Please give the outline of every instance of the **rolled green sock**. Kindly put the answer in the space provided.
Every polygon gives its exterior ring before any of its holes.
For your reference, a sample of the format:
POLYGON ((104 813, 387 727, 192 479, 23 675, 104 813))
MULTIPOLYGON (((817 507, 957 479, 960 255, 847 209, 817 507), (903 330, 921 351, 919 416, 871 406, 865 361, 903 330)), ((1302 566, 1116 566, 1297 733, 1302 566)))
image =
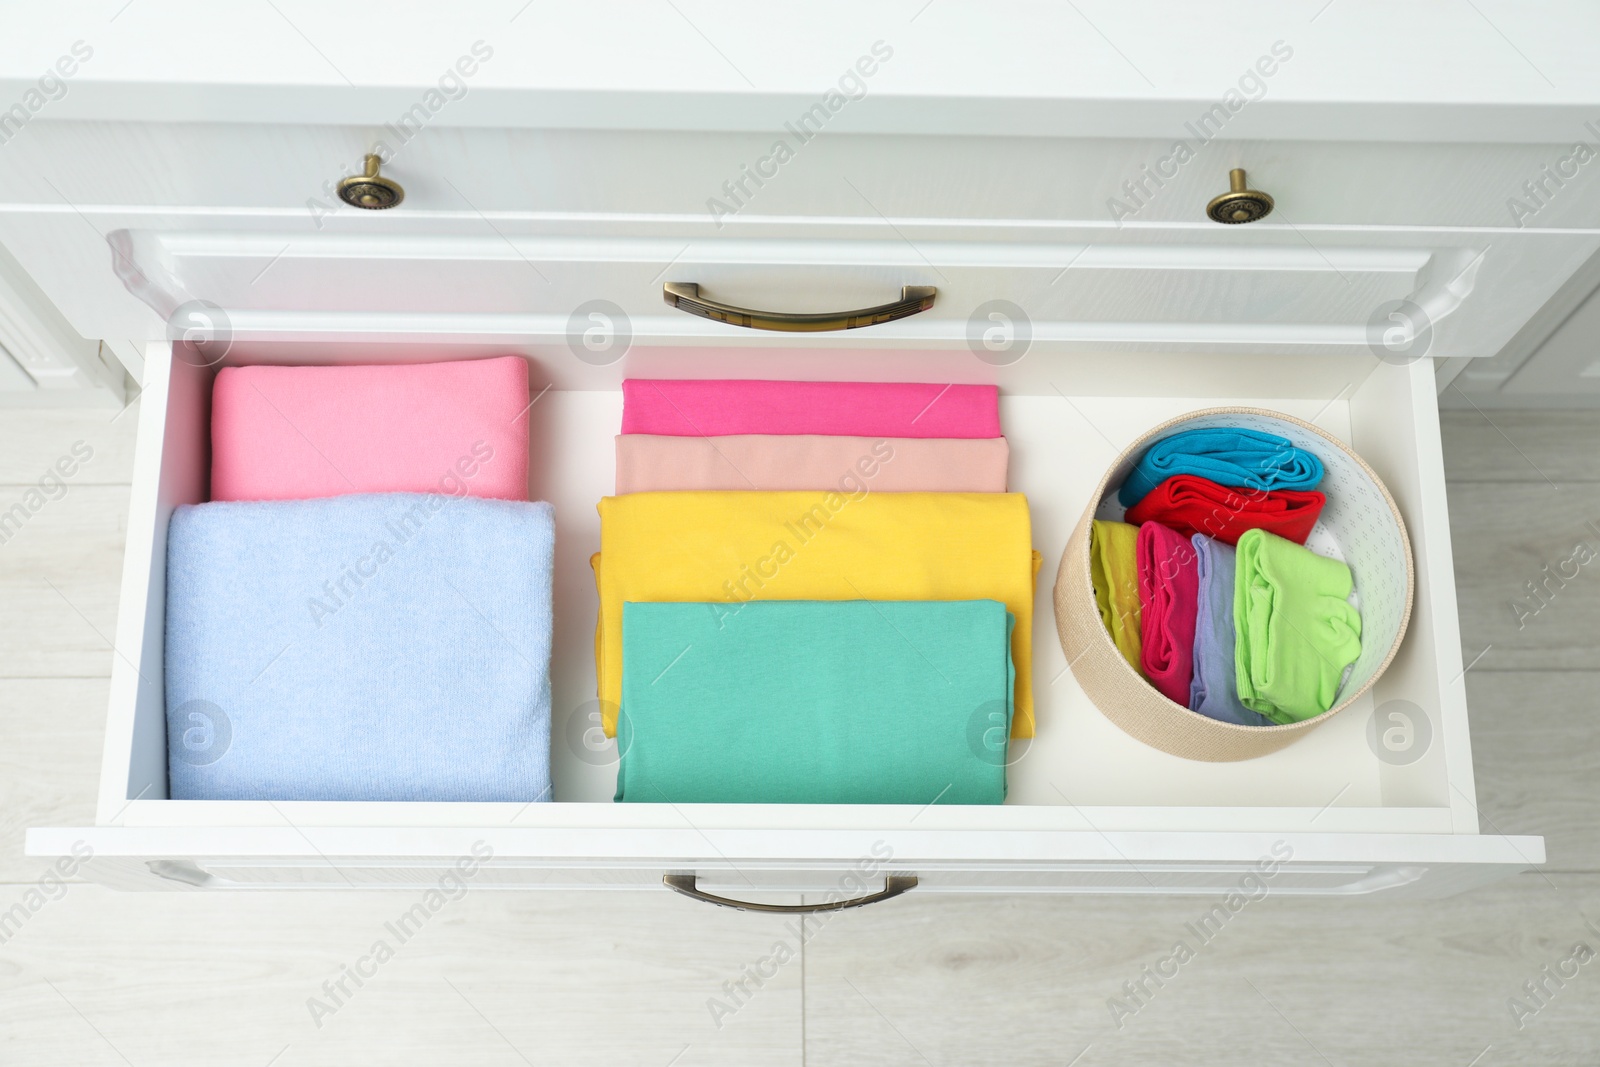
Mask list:
POLYGON ((1014 677, 1009 650, 1011 619, 1004 604, 993 600, 868 602, 753 601, 734 614, 707 603, 625 603, 617 801, 690 803, 995 804, 1003 802, 1014 677))
POLYGON ((1237 547, 1234 599, 1236 680, 1241 703, 1281 725, 1301 721, 1326 712, 1335 700, 1344 671, 1360 654, 1361 619, 1358 611, 1347 602, 1353 586, 1351 571, 1344 563, 1320 555, 1259 528, 1242 534, 1237 547))

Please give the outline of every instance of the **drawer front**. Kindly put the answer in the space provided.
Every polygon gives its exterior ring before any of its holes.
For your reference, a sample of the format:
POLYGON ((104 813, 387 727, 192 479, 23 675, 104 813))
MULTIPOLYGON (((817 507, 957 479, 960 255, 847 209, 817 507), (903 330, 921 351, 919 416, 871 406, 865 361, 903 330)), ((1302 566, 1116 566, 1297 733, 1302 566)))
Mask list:
POLYGON ((1492 356, 1600 246, 1600 235, 1570 232, 1256 228, 1172 227, 937 225, 905 219, 819 224, 792 220, 719 236, 703 223, 641 224, 628 234, 553 234, 537 220, 503 219, 486 232, 482 220, 348 219, 320 234, 279 220, 230 220, 248 231, 197 228, 195 218, 106 212, 94 219, 105 235, 50 214, 0 214, 0 235, 82 331, 91 336, 317 339, 507 339, 564 347, 576 353, 596 321, 622 343, 601 350, 598 363, 632 345, 789 347, 794 337, 712 321, 667 306, 667 282, 698 284, 704 297, 760 312, 842 313, 899 299, 904 286, 932 286, 938 293, 929 310, 877 326, 806 337, 814 347, 886 347, 988 351, 993 361, 1012 362, 1026 352, 1253 352, 1283 356, 1352 353, 1400 359, 1492 356))
POLYGON ((32 123, 27 136, 6 148, 20 163, 0 176, 0 202, 155 209, 223 216, 276 215, 302 218, 319 230, 359 211, 337 200, 337 181, 360 172, 365 152, 382 154, 386 173, 405 187, 405 201, 389 215, 497 220, 524 212, 555 219, 680 217, 701 219, 725 229, 754 218, 984 220, 1206 225, 1205 204, 1229 188, 1229 168, 1246 168, 1250 185, 1274 197, 1277 225, 1545 229, 1594 226, 1586 206, 1600 190, 1600 173, 1573 157, 1573 137, 1594 138, 1580 123, 1551 143, 1430 143, 1402 140, 1361 142, 1358 126, 1340 140, 1231 139, 1212 142, 1178 160, 1177 143, 1195 138, 1180 120, 1161 136, 992 136, 847 133, 834 130, 802 142, 778 112, 750 131, 481 128, 430 125, 404 140, 369 126, 107 122, 32 123), (774 160, 779 141, 789 142, 790 159, 774 160))
POLYGON ((8 149, 26 162, 0 175, 0 237, 85 337, 154 339, 173 335, 167 320, 195 300, 221 308, 220 321, 240 336, 445 338, 465 333, 564 344, 597 307, 619 310, 635 344, 768 345, 787 341, 672 311, 662 301, 663 282, 698 282, 712 298, 763 311, 840 312, 889 301, 907 284, 940 289, 930 312, 816 343, 965 349, 994 328, 1021 330, 1040 350, 1319 353, 1370 351, 1399 329, 1424 335, 1402 352, 1443 358, 1492 356, 1600 245, 1600 231, 1583 212, 1600 170, 1584 169, 1528 216, 1508 212, 1507 202, 1557 152, 1553 146, 1254 141, 1213 144, 1157 186, 1145 175, 1172 151, 1170 140, 839 135, 815 139, 759 187, 741 176, 771 148, 770 134, 429 128, 394 151, 388 171, 408 192, 391 211, 365 211, 339 202, 333 188, 372 145, 366 128, 43 123, 8 149), (1273 215, 1247 226, 1219 226, 1203 214, 1236 164, 1278 202, 1273 215))
POLYGON ((1139 895, 1351 896, 1385 892, 1422 897, 1447 895, 1512 874, 1544 860, 1540 839, 1316 834, 954 834, 886 829, 859 833, 792 832, 760 835, 678 829, 653 835, 649 847, 629 832, 573 835, 491 827, 375 833, 351 828, 244 828, 228 830, 100 827, 30 831, 30 855, 88 857, 78 869, 84 877, 118 888, 137 890, 317 889, 414 889, 433 885, 454 870, 470 888, 573 890, 658 890, 667 875, 691 875, 700 891, 731 899, 763 902, 855 898, 877 891, 889 875, 915 876, 917 893, 1024 893, 1139 895), (671 854, 671 859, 651 858, 645 850, 671 854))

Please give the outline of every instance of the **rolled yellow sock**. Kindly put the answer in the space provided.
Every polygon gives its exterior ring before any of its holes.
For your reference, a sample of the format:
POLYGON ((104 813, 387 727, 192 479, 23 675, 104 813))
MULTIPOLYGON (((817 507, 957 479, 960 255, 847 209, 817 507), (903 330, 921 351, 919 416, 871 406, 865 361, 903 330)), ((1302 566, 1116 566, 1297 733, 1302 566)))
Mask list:
POLYGON ((1137 527, 1127 523, 1094 520, 1091 532, 1091 573, 1097 608, 1118 649, 1135 670, 1141 670, 1141 618, 1136 557, 1137 527))

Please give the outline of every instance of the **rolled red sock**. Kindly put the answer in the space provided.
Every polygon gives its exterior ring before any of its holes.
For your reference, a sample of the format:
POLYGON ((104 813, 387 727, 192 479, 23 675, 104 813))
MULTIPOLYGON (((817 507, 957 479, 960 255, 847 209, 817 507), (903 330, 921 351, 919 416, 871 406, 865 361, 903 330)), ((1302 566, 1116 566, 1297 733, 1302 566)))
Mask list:
POLYGON ((1303 546, 1326 503, 1324 494, 1317 491, 1232 489, 1193 475, 1176 475, 1165 480, 1126 512, 1125 522, 1137 525, 1155 521, 1187 537, 1197 532, 1234 546, 1241 535, 1251 529, 1262 529, 1303 546))
POLYGON ((1141 621, 1141 668, 1156 689, 1181 706, 1188 707, 1193 667, 1193 653, 1198 604, 1197 555, 1189 538, 1153 521, 1140 525, 1136 545, 1141 621))

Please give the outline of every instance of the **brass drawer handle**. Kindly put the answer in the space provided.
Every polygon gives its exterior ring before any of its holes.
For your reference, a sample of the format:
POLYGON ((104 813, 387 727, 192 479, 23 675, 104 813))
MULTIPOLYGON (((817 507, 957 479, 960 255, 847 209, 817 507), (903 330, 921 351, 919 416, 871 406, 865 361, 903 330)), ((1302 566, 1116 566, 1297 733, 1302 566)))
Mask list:
POLYGON ((667 888, 694 899, 739 910, 796 914, 806 914, 850 909, 896 897, 916 887, 919 879, 914 875, 900 874, 887 876, 884 890, 861 897, 815 904, 785 905, 740 901, 708 893, 697 888, 697 875, 670 875, 663 876, 663 883, 667 888))
POLYGON ((937 291, 933 286, 905 286, 898 301, 864 309, 839 313, 809 314, 759 311, 721 303, 701 296, 698 284, 668 282, 663 287, 664 302, 682 311, 716 321, 753 329, 789 332, 817 332, 853 329, 885 323, 913 315, 933 307, 937 291))

